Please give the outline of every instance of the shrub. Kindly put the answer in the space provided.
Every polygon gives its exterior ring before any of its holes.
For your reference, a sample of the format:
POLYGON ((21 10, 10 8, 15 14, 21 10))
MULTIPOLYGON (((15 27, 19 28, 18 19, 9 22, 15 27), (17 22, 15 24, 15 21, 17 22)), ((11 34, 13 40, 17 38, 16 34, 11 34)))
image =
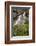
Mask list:
POLYGON ((14 25, 13 35, 16 36, 25 36, 29 35, 29 24, 22 24, 20 25, 14 25))

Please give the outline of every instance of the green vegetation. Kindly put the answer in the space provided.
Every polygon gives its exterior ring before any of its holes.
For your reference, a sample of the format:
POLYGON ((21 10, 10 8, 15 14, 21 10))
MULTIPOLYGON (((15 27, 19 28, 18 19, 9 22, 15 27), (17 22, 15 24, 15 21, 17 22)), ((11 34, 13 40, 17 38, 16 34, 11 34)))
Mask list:
POLYGON ((27 24, 15 25, 14 24, 13 36, 25 36, 29 35, 29 24, 27 22, 27 24))

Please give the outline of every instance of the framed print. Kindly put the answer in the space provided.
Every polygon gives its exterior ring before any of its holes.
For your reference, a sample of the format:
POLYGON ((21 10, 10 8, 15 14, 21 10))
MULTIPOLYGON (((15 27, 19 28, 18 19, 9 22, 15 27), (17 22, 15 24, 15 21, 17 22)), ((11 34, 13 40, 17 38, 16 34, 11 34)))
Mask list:
POLYGON ((30 43, 35 42, 35 3, 29 2, 16 2, 9 1, 5 2, 5 42, 6 44, 19 43, 30 43))

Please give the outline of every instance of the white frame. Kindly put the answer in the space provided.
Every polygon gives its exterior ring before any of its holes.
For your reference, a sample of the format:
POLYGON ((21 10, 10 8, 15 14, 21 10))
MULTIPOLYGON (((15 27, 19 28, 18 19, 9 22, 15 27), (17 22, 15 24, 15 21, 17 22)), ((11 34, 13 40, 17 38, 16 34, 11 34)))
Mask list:
POLYGON ((32 6, 24 5, 10 5, 10 40, 32 40, 32 6), (29 36, 22 36, 18 37, 20 36, 15 36, 11 37, 11 7, 31 7, 29 14, 29 36))

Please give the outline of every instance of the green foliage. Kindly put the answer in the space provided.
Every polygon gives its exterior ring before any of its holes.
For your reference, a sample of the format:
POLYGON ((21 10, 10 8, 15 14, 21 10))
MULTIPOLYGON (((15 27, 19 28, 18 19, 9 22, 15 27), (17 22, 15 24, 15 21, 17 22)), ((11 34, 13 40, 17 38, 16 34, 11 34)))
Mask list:
POLYGON ((23 24, 19 25, 14 25, 13 36, 25 36, 29 35, 29 24, 23 24))

